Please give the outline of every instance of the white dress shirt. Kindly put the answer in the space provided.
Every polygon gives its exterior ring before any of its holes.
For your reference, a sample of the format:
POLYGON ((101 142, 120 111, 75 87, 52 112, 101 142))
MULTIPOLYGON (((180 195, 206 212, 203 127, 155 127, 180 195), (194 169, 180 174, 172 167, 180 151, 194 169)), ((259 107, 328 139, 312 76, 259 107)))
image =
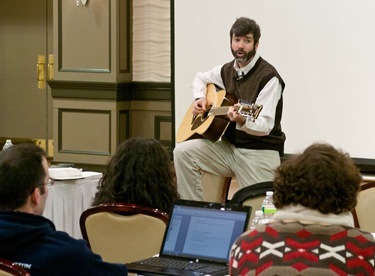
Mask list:
MULTIPOLYGON (((257 119, 254 121, 249 117, 246 122, 242 127, 237 124, 237 129, 252 135, 260 136, 264 136, 270 133, 274 126, 276 107, 281 96, 282 92, 282 87, 279 78, 275 77, 270 80, 260 92, 255 103, 257 105, 262 105, 263 107, 257 119)), ((194 78, 192 84, 192 89, 194 98, 201 98, 206 96, 206 88, 208 83, 213 83, 220 87, 224 88, 224 84, 220 74, 223 64, 215 67, 211 70, 197 73, 194 78)), ((251 62, 243 68, 238 67, 237 63, 234 64, 234 68, 237 72, 238 76, 245 75, 253 68, 260 56, 257 52, 251 62)))

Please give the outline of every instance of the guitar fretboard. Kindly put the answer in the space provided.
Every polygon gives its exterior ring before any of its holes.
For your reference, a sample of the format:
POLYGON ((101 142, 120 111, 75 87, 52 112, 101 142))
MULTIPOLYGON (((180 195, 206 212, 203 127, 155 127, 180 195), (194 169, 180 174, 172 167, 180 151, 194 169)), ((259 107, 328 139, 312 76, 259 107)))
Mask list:
POLYGON ((229 107, 227 106, 221 106, 219 107, 212 107, 209 112, 208 115, 208 116, 215 115, 215 116, 226 115, 229 109, 229 107))

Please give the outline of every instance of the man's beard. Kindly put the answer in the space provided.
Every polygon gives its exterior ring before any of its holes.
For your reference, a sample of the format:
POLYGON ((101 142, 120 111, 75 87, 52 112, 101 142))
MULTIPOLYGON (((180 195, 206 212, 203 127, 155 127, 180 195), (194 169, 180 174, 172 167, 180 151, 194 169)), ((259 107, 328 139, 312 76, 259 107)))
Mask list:
POLYGON ((256 52, 255 47, 254 49, 247 53, 242 57, 237 57, 237 55, 238 51, 236 51, 232 50, 232 53, 237 62, 241 64, 244 63, 245 63, 249 61, 254 57, 256 52))

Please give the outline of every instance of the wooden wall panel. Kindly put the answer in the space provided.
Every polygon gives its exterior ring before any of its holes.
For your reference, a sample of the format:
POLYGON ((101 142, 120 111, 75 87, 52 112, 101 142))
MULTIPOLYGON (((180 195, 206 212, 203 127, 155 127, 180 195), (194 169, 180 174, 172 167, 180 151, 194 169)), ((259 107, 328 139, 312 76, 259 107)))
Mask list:
POLYGON ((111 72, 111 53, 110 49, 112 40, 110 31, 111 27, 110 0, 104 1, 91 1, 86 5, 77 7, 74 1, 63 1, 59 15, 61 26, 59 36, 60 40, 59 71, 66 72, 111 72))
POLYGON ((54 131, 55 142, 54 151, 54 163, 62 162, 92 164, 102 165, 106 164, 110 156, 114 154, 119 143, 128 137, 129 115, 130 102, 126 102, 67 99, 54 99, 54 122, 55 126, 54 131))
POLYGON ((54 0, 54 43, 55 65, 55 80, 76 81, 119 82, 130 82, 132 77, 131 68, 131 59, 132 54, 131 49, 132 41, 131 30, 132 26, 131 19, 132 9, 131 0, 112 0, 88 1, 86 5, 81 5, 77 7, 75 1, 54 0))
POLYGON ((111 130, 111 114, 109 110, 105 111, 70 109, 59 109, 59 127, 61 131, 59 139, 58 150, 62 153, 76 153, 83 154, 110 155, 111 130), (86 126, 95 125, 95 127, 88 127, 86 126))

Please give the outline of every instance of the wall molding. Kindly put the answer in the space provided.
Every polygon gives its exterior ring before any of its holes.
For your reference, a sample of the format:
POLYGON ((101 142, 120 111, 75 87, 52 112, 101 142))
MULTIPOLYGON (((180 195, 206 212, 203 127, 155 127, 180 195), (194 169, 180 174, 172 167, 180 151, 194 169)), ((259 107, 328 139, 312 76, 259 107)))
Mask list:
POLYGON ((145 82, 118 83, 110 82, 97 82, 75 81, 69 81, 51 80, 47 82, 51 89, 51 94, 53 98, 67 98, 88 99, 111 100, 123 101, 136 100, 172 100, 172 87, 171 83, 145 82))

